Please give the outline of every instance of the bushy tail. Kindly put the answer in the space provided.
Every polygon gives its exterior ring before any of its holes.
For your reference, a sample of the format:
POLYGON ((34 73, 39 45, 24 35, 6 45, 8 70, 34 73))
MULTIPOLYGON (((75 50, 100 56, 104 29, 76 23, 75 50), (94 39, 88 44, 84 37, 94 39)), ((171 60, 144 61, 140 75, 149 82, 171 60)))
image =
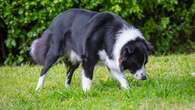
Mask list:
POLYGON ((50 33, 47 29, 42 35, 41 37, 33 41, 32 45, 31 46, 30 54, 35 62, 41 65, 44 65, 46 56, 49 48, 49 39, 50 33))

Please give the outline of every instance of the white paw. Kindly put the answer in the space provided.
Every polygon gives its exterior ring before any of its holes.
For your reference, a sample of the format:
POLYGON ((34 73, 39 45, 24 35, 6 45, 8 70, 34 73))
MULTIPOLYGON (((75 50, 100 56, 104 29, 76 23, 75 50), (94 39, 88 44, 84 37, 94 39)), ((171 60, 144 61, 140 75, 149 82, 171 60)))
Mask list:
POLYGON ((89 79, 84 79, 82 82, 82 88, 84 92, 89 91, 91 86, 91 80, 89 79))
POLYGON ((129 87, 128 83, 123 83, 125 84, 121 85, 121 88, 125 90, 130 89, 130 85, 129 87))
POLYGON ((67 81, 65 81, 65 85, 66 89, 70 89, 70 84, 67 83, 67 81))
POLYGON ((35 90, 38 91, 42 89, 44 85, 45 75, 44 75, 39 78, 39 79, 35 90))
POLYGON ((82 72, 82 88, 85 93, 86 91, 90 90, 91 84, 92 80, 91 82, 91 78, 90 80, 89 78, 85 76, 85 73, 83 69, 82 72))

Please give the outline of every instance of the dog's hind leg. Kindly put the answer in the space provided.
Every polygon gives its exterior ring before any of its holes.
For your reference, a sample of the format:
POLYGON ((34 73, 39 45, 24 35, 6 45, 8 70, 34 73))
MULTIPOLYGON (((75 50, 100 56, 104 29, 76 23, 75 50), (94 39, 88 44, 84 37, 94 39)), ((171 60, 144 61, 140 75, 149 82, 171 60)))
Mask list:
POLYGON ((47 72, 51 66, 55 63, 59 56, 59 44, 55 44, 57 43, 53 44, 52 44, 49 49, 45 59, 44 65, 41 71, 40 75, 36 89, 36 91, 37 91, 42 88, 43 88, 44 84, 45 77, 47 73, 47 72))
POLYGON ((66 65, 68 70, 66 75, 65 86, 67 88, 69 88, 71 83, 72 78, 74 71, 78 68, 79 64, 80 63, 76 63, 74 64, 70 62, 65 62, 66 65))

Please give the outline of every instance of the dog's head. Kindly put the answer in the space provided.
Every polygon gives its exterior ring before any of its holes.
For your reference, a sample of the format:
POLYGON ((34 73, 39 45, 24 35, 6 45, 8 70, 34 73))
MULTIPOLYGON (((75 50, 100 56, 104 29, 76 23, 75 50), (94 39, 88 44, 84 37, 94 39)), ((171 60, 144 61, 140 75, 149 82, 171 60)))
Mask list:
POLYGON ((137 40, 130 41, 122 47, 119 60, 120 66, 121 71, 128 70, 133 74, 135 79, 142 80, 143 80, 147 79, 146 75, 145 66, 146 62, 147 64, 148 58, 148 52, 150 51, 154 51, 153 47, 148 42, 143 39, 139 38, 135 39, 137 40))

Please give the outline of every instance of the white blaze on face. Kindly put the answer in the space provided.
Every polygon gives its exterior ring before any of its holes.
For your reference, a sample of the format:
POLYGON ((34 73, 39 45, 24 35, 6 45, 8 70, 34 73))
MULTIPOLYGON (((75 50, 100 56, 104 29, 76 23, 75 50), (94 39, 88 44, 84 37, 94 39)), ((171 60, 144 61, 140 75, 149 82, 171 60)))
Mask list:
POLYGON ((139 69, 138 69, 134 75, 134 78, 138 80, 144 80, 145 77, 146 79, 146 75, 144 66, 143 66, 139 69))

